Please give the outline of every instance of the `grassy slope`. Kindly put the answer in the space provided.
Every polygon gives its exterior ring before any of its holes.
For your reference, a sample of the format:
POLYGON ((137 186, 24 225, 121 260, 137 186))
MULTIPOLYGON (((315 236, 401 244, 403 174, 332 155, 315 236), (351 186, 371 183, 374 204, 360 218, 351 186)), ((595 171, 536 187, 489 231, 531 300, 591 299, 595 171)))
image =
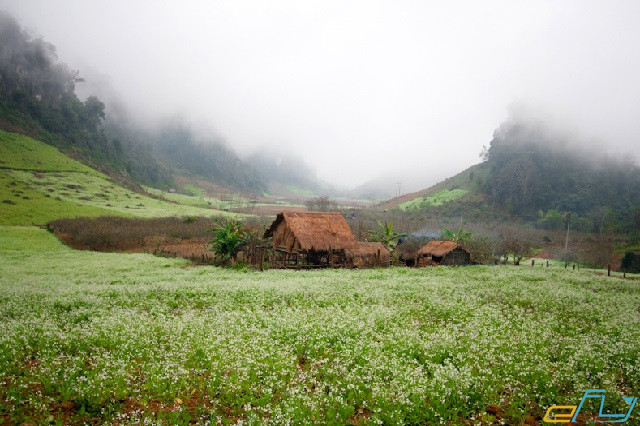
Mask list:
POLYGON ((111 182, 108 177, 66 156, 53 147, 24 136, 0 131, 0 209, 0 224, 44 224, 52 220, 65 217, 92 217, 108 215, 147 217, 176 216, 224 216, 229 214, 221 211, 199 206, 171 203, 136 193, 111 182))
POLYGON ((429 188, 416 192, 404 195, 384 202, 376 208, 381 209, 395 209, 402 210, 410 214, 428 214, 433 217, 448 218, 458 218, 463 217, 467 220, 482 223, 491 223, 513 221, 513 217, 498 207, 486 201, 485 196, 479 188, 479 184, 485 177, 487 173, 483 164, 478 164, 429 188))
POLYGON ((56 148, 23 135, 0 131, 0 168, 18 170, 23 170, 49 172, 79 172, 96 176, 102 176, 100 173, 83 164, 64 155, 56 148))
POLYGON ((436 423, 461 424, 462 419, 475 418, 474 424, 492 422, 484 412, 491 403, 504 408, 507 424, 520 424, 528 415, 539 420, 550 404, 576 404, 586 388, 605 388, 610 395, 639 395, 640 312, 640 285, 636 282, 596 276, 588 271, 503 266, 489 267, 407 269, 239 272, 209 267, 185 267, 185 261, 140 254, 74 252, 42 229, 0 227, 0 397, 0 422, 44 423, 50 417, 69 423, 131 423, 145 419, 154 422, 219 421, 351 423, 378 420, 390 423, 436 423))
POLYGON ((90 205, 82 205, 62 199, 50 193, 34 189, 29 185, 11 176, 5 172, 0 172, 0 224, 11 225, 41 225, 55 219, 66 217, 95 217, 115 214, 113 211, 90 205))
POLYGON ((432 197, 436 196, 440 194, 446 195, 450 191, 460 190, 467 191, 463 194, 458 192, 452 197, 445 197, 444 203, 437 202, 433 203, 425 203, 437 206, 445 204, 451 201, 458 200, 462 201, 469 200, 476 200, 482 198, 477 188, 475 183, 478 178, 482 179, 485 173, 481 164, 473 166, 426 189, 416 192, 403 195, 387 201, 381 204, 381 208, 387 209, 400 208, 404 209, 413 207, 432 197))
POLYGON ((429 207, 430 206, 440 206, 456 200, 469 192, 468 190, 459 188, 455 189, 444 189, 429 196, 420 196, 398 205, 399 208, 405 210, 409 210, 429 207))

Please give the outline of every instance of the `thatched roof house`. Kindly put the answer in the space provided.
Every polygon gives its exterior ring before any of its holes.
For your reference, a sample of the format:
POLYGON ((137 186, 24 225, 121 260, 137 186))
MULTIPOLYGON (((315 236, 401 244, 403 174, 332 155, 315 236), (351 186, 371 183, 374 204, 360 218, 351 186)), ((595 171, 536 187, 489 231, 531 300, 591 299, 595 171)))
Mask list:
POLYGON ((283 211, 277 215, 276 219, 265 233, 263 238, 272 238, 273 249, 278 253, 282 254, 275 262, 282 261, 283 265, 289 263, 322 266, 344 265, 346 261, 346 249, 356 249, 357 245, 353 233, 342 215, 338 212, 315 212, 283 211))
POLYGON ((443 265, 466 265, 471 263, 470 254, 461 244, 451 241, 433 240, 418 250, 416 260, 416 266, 443 265))
POLYGON ((326 251, 335 249, 356 248, 356 243, 353 233, 342 215, 338 212, 315 212, 283 211, 277 215, 276 219, 265 233, 264 238, 273 237, 273 246, 290 251, 298 250, 309 251, 326 251))
POLYGON ((346 257, 347 265, 357 268, 362 268, 378 266, 389 266, 391 259, 391 257, 389 249, 379 242, 357 242, 357 246, 354 248, 350 248, 346 249, 346 257))

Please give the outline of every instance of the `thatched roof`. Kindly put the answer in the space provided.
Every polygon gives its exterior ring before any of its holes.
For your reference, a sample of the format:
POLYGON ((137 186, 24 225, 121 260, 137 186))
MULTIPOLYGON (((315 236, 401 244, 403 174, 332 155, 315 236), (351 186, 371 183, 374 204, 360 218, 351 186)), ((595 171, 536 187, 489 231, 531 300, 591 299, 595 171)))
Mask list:
POLYGON ((347 249, 347 253, 352 256, 368 256, 377 255, 379 250, 381 257, 389 256, 390 252, 381 242, 356 242, 356 247, 347 249))
POLYGON ((299 245, 301 250, 321 250, 355 248, 356 242, 353 233, 342 215, 338 212, 315 212, 283 211, 277 215, 276 219, 265 233, 264 238, 274 237, 274 244, 294 248, 294 239, 299 245), (276 230, 282 222, 292 233, 293 239, 288 237, 288 233, 283 234, 283 241, 277 241, 276 230))
POLYGON ((445 241, 439 240, 433 240, 418 250, 417 254, 419 257, 424 256, 431 256, 442 257, 456 249, 460 248, 465 251, 467 251, 464 247, 457 243, 452 241, 446 240, 445 241))

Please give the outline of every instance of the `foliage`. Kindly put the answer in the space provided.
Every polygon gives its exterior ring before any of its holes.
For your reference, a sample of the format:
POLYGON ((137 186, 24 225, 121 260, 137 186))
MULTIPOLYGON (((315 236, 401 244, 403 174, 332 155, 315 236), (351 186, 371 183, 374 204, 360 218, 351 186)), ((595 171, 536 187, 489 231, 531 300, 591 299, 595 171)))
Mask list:
POLYGON ((541 123, 532 124, 515 116, 496 130, 486 157, 485 165, 489 171, 481 188, 488 198, 511 213, 537 221, 539 226, 548 229, 558 229, 561 223, 560 212, 571 211, 577 218, 588 218, 575 223, 582 230, 588 228, 588 219, 598 231, 608 232, 629 231, 633 225, 635 208, 640 204, 640 168, 631 162, 608 158, 601 153, 595 162, 592 153, 573 147, 575 142, 565 135, 559 134, 541 123), (539 211, 548 213, 535 217, 539 211), (602 229, 605 221, 609 229, 602 229))
POLYGON ((536 226, 543 229, 547 229, 554 230, 561 229, 565 223, 565 215, 562 214, 554 209, 549 209, 546 213, 540 210, 538 214, 539 216, 537 221, 536 226))
POLYGON ((378 228, 374 230, 369 231, 370 236, 369 240, 375 242, 380 242, 386 247, 393 251, 397 244, 399 239, 406 236, 406 234, 393 231, 393 222, 384 222, 378 221, 378 228))
POLYGON ((626 252, 621 262, 621 270, 627 272, 636 273, 640 273, 640 254, 635 253, 631 252, 626 252))
POLYGON ((214 252, 220 262, 225 265, 235 260, 237 255, 240 250, 247 242, 249 237, 243 229, 242 221, 228 217, 226 220, 216 219, 216 226, 208 231, 214 234, 213 240, 209 243, 213 252, 214 252))
POLYGON ((536 222, 536 227, 539 228, 553 230, 566 229, 567 223, 567 219, 569 219, 570 229, 579 232, 590 232, 594 231, 594 224, 592 220, 586 217, 579 217, 576 215, 562 214, 554 209, 550 209, 546 213, 541 210, 538 213, 538 218, 536 222))
POLYGON ((237 423, 256 424, 358 423, 429 424, 493 423, 485 412, 491 403, 503 408, 505 424, 536 423, 551 404, 576 404, 588 388, 602 388, 615 395, 640 394, 640 372, 637 361, 640 345, 640 282, 595 275, 590 270, 565 270, 560 266, 545 268, 486 266, 454 268, 294 271, 270 270, 263 273, 225 268, 186 267, 187 261, 140 254, 74 252, 43 229, 0 226, 0 313, 2 320, 0 355, 2 418, 10 423, 133 424, 237 423))
POLYGON ((442 238, 455 242, 463 243, 471 237, 473 233, 472 231, 466 231, 461 227, 456 231, 452 231, 446 228, 443 228, 442 238))

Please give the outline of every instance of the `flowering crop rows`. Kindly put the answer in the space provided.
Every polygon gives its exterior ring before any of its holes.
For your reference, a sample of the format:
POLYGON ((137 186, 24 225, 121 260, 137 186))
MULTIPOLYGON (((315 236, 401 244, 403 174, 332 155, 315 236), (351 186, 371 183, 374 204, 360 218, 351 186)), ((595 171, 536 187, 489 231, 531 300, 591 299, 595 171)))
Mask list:
POLYGON ((597 276, 590 272, 513 266, 450 268, 250 272, 189 265, 186 261, 136 254, 78 252, 65 247, 43 229, 0 227, 0 422, 129 423, 297 423, 486 424, 496 421, 513 424, 540 419, 550 404, 576 404, 587 388, 603 388, 616 395, 640 395, 640 285, 636 282, 597 276))

